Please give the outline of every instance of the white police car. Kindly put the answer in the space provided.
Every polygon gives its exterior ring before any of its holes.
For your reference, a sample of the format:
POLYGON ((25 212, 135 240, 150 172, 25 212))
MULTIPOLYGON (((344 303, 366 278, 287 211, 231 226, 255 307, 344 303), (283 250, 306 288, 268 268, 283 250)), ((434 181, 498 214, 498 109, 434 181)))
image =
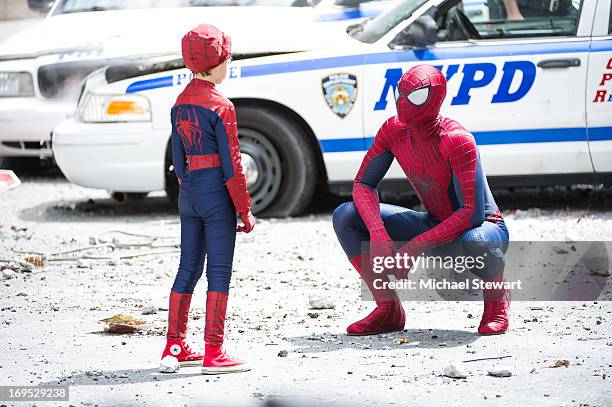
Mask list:
POLYGON ((50 157, 51 153, 48 143, 51 130, 74 111, 81 81, 86 75, 103 66, 121 61, 126 57, 153 57, 180 52, 180 38, 186 31, 203 22, 214 23, 233 36, 236 54, 264 54, 307 50, 339 43, 335 39, 342 40, 347 21, 357 21, 377 14, 392 5, 396 0, 380 0, 363 3, 363 0, 322 0, 314 7, 309 7, 311 0, 250 0, 237 2, 233 0, 57 0, 46 18, 19 33, 0 46, 0 168, 4 157, 50 157))
MULTIPOLYGON (((487 1, 486 20, 478 12, 473 23, 456 0, 404 0, 392 9, 364 23, 349 27, 348 34, 353 40, 342 48, 247 59, 233 62, 221 90, 236 104, 240 138, 249 187, 258 211, 281 216, 299 214, 310 201, 316 184, 325 184, 333 191, 348 191, 361 160, 381 123, 395 113, 394 88, 403 71, 416 64, 427 63, 439 67, 448 79, 448 95, 441 113, 458 120, 475 135, 492 185, 608 183, 612 180, 612 29, 611 0, 541 1, 531 10, 518 0, 523 19, 507 20, 502 0, 487 1)), ((126 192, 146 192, 165 189, 172 196, 177 189, 170 167, 170 107, 189 79, 189 71, 171 66, 152 66, 141 76, 117 73, 111 68, 91 75, 80 100, 76 117, 65 121, 54 130, 53 147, 56 160, 68 179, 83 186, 126 192)), ((405 178, 395 164, 385 179, 392 186, 405 178)))

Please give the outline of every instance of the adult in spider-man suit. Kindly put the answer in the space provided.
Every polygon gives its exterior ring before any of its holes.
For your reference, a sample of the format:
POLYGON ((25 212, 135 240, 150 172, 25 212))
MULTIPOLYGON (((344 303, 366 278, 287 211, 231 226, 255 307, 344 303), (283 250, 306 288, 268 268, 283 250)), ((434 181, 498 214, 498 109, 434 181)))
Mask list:
POLYGON ((181 227, 181 249, 180 264, 170 295, 167 341, 162 357, 175 356, 182 365, 203 365, 202 373, 211 374, 235 372, 249 370, 243 362, 230 357, 223 351, 224 327, 236 235, 237 231, 250 232, 256 223, 251 211, 251 201, 242 168, 234 106, 215 87, 225 76, 231 53, 230 38, 214 27, 204 24, 187 33, 182 39, 182 48, 185 65, 193 72, 194 77, 177 99, 171 111, 173 158, 174 168, 180 185, 179 208, 181 227), (194 352, 185 341, 189 309, 194 288, 202 274, 205 260, 208 285, 206 303, 205 336, 205 355, 194 352), (244 224, 237 228, 236 211, 244 224))
MULTIPOLYGON (((485 257, 485 268, 472 271, 485 281, 503 282, 503 257, 508 245, 508 232, 503 219, 490 191, 473 136, 454 120, 440 116, 439 111, 446 94, 446 81, 439 69, 426 65, 419 65, 406 72, 399 81, 396 96, 397 115, 390 118, 382 125, 363 161, 354 182, 353 193, 354 202, 341 204, 333 214, 334 229, 345 252, 372 292, 377 305, 374 311, 363 319, 350 325, 346 331, 353 335, 365 335, 404 329, 405 313, 396 292, 390 289, 375 289, 374 279, 388 280, 387 276, 371 272, 369 255, 393 256, 397 252, 415 257, 447 244, 458 245, 466 255, 485 257), (395 158, 425 207, 425 213, 396 206, 379 203, 377 187, 395 158), (369 241, 370 253, 361 252, 363 241, 369 241), (394 242, 408 242, 398 248, 394 242)), ((484 311, 478 330, 480 335, 503 334, 508 328, 509 294, 497 284, 494 289, 484 289, 484 311)), ((396 276, 403 279, 407 270, 394 269, 396 276)))

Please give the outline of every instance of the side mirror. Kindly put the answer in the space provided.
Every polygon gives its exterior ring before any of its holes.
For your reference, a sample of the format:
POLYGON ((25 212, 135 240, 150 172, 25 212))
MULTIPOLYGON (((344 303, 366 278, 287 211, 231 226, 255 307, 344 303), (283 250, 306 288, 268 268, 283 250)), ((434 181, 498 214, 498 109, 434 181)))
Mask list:
POLYGON ((33 11, 43 14, 47 14, 53 5, 54 1, 52 0, 27 0, 28 7, 33 11))
POLYGON ((402 31, 396 38, 393 43, 397 45, 411 45, 420 48, 424 48, 437 42, 437 24, 431 15, 423 15, 416 20, 402 31))

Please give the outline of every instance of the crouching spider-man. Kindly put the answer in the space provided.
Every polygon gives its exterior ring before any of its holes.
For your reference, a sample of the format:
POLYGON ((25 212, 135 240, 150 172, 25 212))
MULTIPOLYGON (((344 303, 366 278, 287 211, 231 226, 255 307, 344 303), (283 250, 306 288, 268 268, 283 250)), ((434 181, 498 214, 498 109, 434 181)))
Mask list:
MULTIPOLYGON (((483 290, 484 310, 478 331, 482 335, 502 334, 508 329, 509 293, 503 289, 503 258, 508 245, 508 231, 488 186, 473 136, 457 122, 438 115, 446 94, 446 79, 438 69, 427 65, 418 65, 406 72, 399 81, 396 93, 397 115, 390 118, 382 125, 363 161, 354 182, 353 201, 340 205, 333 214, 334 229, 343 249, 373 294, 377 307, 367 317, 350 325, 347 329, 349 335, 367 335, 404 329, 405 313, 396 292, 383 284, 388 280, 387 275, 372 273, 368 256, 377 255, 391 256, 398 252, 402 255, 416 256, 451 242, 458 243, 464 254, 476 257, 487 253, 484 269, 471 271, 485 281, 499 282, 483 290), (377 188, 395 157, 427 211, 419 212, 393 205, 380 204, 377 188), (369 241, 370 253, 361 252, 363 241, 369 241), (408 242, 399 248, 393 242, 408 242), (382 284, 373 285, 376 279, 383 279, 382 284)), ((406 276, 395 269, 396 276, 402 278, 406 276)))

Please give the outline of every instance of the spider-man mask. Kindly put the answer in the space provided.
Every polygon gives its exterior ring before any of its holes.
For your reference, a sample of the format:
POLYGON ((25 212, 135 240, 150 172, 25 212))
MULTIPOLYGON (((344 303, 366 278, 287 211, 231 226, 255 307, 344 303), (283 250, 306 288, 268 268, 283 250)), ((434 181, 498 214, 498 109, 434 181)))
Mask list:
POLYGON ((207 71, 219 65, 231 57, 231 38, 213 26, 208 24, 202 24, 185 34, 182 40, 182 54, 186 67, 195 73, 199 73, 207 71))
POLYGON ((396 89, 396 106, 399 120, 405 124, 417 127, 430 121, 438 116, 442 104, 446 95, 446 80, 443 74, 437 69, 429 65, 417 65, 404 73, 400 80, 396 89))

